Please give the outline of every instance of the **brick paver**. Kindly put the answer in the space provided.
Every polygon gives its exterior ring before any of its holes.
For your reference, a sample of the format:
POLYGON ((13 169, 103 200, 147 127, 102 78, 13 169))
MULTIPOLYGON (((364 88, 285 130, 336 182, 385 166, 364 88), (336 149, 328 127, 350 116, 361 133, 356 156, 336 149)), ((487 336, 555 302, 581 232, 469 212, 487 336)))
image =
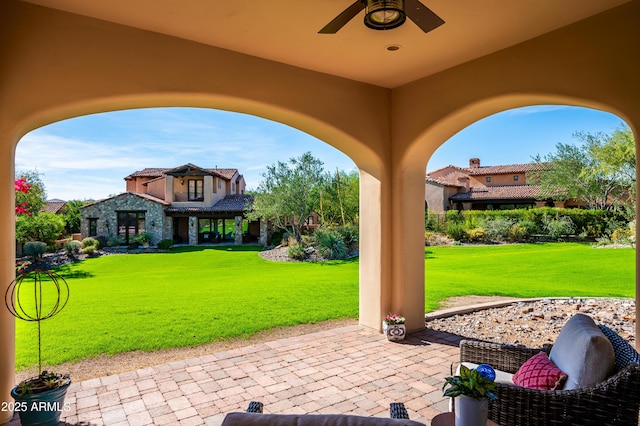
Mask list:
MULTIPOLYGON (((380 333, 357 326, 348 326, 239 348, 196 358, 72 384, 67 395, 68 410, 63 412, 62 419, 66 425, 98 426, 105 425, 166 425, 173 424, 219 426, 227 412, 245 410, 251 400, 263 401, 265 413, 336 413, 388 417, 389 402, 404 402, 412 419, 428 424, 435 415, 447 409, 447 401, 443 398, 441 389, 451 364, 457 361, 459 356, 458 345, 459 337, 429 330, 411 334, 402 342, 388 342, 380 333)), ((17 414, 8 426, 20 425, 17 414)))

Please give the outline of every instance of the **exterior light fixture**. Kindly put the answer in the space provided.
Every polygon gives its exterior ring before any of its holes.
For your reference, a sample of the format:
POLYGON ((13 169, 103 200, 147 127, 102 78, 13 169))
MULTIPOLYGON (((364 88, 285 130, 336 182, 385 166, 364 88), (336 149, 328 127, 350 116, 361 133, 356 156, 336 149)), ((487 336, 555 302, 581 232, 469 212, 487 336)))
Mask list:
POLYGON ((366 0, 365 17, 364 22, 367 27, 377 30, 386 30, 398 27, 404 23, 406 19, 406 16, 404 10, 404 0, 366 0))

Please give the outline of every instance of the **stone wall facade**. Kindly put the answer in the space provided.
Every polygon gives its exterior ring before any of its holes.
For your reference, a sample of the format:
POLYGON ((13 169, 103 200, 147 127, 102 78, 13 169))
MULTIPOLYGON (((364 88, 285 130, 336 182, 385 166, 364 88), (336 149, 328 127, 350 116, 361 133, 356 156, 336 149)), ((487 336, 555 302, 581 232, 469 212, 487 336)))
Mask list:
POLYGON ((108 239, 117 236, 118 231, 117 226, 117 211, 141 211, 145 213, 145 227, 144 231, 149 232, 153 235, 151 243, 153 246, 163 239, 167 239, 172 238, 173 227, 171 218, 167 218, 164 213, 164 208, 163 204, 141 197, 131 193, 125 193, 87 206, 81 209, 81 233, 83 238, 89 237, 89 219, 97 219, 97 236, 103 236, 108 239))

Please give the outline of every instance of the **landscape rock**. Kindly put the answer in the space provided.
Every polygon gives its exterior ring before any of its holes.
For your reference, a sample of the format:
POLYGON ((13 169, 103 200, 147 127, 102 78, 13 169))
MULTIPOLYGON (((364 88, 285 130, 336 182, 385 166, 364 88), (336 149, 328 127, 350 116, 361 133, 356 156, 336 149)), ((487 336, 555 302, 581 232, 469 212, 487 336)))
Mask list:
POLYGON ((437 319, 428 319, 426 324, 427 328, 471 338, 500 343, 516 344, 534 348, 553 343, 566 321, 578 311, 592 317, 596 323, 603 324, 613 329, 633 346, 635 341, 635 301, 631 299, 590 298, 585 300, 570 298, 567 299, 547 299, 530 302, 516 302, 506 307, 483 309, 474 312, 437 319))

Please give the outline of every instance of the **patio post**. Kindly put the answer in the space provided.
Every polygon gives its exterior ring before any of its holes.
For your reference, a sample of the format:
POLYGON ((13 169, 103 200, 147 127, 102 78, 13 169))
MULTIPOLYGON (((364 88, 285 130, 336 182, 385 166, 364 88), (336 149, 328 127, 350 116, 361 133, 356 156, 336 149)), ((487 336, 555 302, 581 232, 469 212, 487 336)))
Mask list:
MULTIPOLYGON (((14 153, 15 141, 7 139, 6 135, 11 133, 0 123, 0 129, 4 129, 0 134, 0 150, 0 190, 2 194, 0 198, 0 233, 2 237, 0 243, 0 269, 0 291, 3 299, 7 288, 15 277, 15 192, 13 183, 14 179, 14 153)), ((4 306, 4 301, 0 306, 0 404, 13 401, 9 392, 15 383, 15 319, 4 306)), ((10 411, 0 409, 0 424, 8 421, 14 413, 10 411)))

